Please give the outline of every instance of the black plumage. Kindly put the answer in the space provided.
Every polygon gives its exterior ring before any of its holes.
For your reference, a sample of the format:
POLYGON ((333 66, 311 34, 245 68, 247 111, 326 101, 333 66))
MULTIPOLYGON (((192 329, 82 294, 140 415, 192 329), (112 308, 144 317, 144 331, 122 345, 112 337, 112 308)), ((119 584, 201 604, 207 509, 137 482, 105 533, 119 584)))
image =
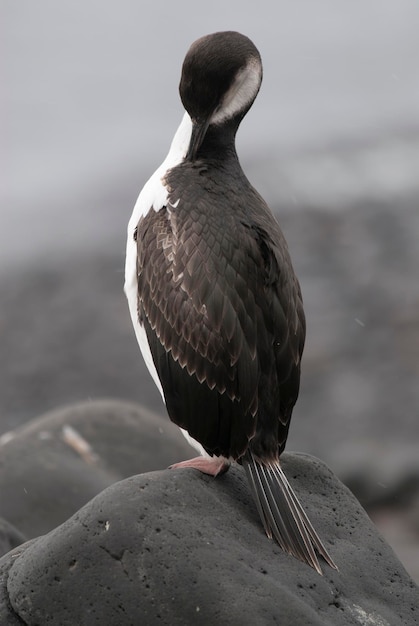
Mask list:
POLYGON ((334 567, 333 563, 315 532, 280 468, 279 457, 285 446, 292 412, 299 391, 301 358, 305 339, 305 320, 300 287, 293 269, 284 235, 269 208, 244 175, 235 151, 235 135, 240 122, 256 97, 262 76, 259 53, 249 39, 237 33, 226 32, 208 36, 194 43, 184 61, 180 90, 182 100, 192 120, 191 138, 185 158, 165 172, 162 182, 167 190, 167 202, 160 208, 152 207, 140 218, 135 233, 137 245, 137 317, 145 331, 171 420, 184 429, 210 454, 236 460, 244 465, 265 529, 287 551, 321 571, 313 547, 334 567))
POLYGON ((211 454, 240 459, 252 439, 251 448, 256 456, 267 455, 272 461, 284 447, 292 408, 297 398, 300 374, 300 359, 304 343, 305 325, 300 289, 292 269, 286 243, 276 221, 263 201, 244 176, 234 151, 219 155, 216 161, 205 160, 205 174, 200 161, 185 162, 168 172, 166 179, 170 191, 169 202, 180 198, 176 208, 164 207, 157 212, 152 211, 139 222, 137 235, 139 312, 144 320, 156 368, 163 385, 168 412, 173 421, 187 430, 211 454))

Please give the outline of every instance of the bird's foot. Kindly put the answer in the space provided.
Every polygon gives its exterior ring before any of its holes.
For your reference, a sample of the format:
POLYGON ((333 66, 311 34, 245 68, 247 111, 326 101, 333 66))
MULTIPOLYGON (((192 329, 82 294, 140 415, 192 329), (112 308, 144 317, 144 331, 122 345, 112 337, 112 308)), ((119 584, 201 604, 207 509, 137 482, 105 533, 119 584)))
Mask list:
POLYGON ((205 474, 215 477, 223 474, 228 471, 230 464, 226 459, 218 457, 213 457, 209 458, 202 456, 173 464, 168 469, 192 468, 196 469, 205 474))

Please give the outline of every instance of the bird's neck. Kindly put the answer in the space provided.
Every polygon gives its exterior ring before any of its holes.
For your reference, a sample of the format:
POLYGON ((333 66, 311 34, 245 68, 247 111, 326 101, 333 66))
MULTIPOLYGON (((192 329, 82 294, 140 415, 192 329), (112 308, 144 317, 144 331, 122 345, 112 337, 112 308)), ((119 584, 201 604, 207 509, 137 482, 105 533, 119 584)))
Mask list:
POLYGON ((205 160, 216 160, 220 162, 231 161, 231 162, 238 161, 235 144, 235 138, 238 126, 233 120, 219 125, 210 125, 203 141, 197 153, 197 158, 205 160))
MULTIPOLYGON (((240 168, 235 146, 235 137, 240 120, 231 120, 218 125, 210 125, 196 156, 197 160, 201 162, 206 161, 216 162, 221 165, 229 164, 230 168, 240 168)), ((165 171, 181 163, 185 157, 190 143, 192 130, 192 123, 189 115, 185 113, 180 125, 172 141, 170 149, 168 154, 160 169, 161 171, 165 171)))

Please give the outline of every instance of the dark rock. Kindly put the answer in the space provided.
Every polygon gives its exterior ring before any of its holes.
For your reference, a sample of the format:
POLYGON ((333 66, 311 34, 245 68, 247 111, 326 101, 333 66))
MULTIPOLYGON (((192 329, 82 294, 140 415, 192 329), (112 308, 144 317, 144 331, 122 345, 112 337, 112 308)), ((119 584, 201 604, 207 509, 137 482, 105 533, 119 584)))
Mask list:
POLYGON ((348 625, 410 626, 418 623, 419 591, 353 496, 321 462, 307 456, 285 454, 284 469, 339 568, 337 572, 323 563, 324 576, 286 554, 265 537, 241 468, 233 467, 226 475, 213 479, 188 469, 150 473, 129 478, 106 489, 57 529, 11 552, 0 560, 0 578, 8 583, 0 610, 0 624, 118 625, 158 624, 172 626, 194 624, 280 624, 284 626, 327 626, 348 625))
POLYGON ((104 400, 78 404, 60 409, 47 414, 8 434, 0 440, 0 514, 29 538, 44 534, 63 522, 103 489, 115 482, 136 473, 166 468, 172 463, 193 456, 192 450, 177 428, 166 418, 161 417, 137 405, 120 401, 104 400))
POLYGON ((17 530, 14 526, 4 519, 0 517, 0 556, 4 555, 13 548, 23 543, 26 539, 22 533, 17 530))

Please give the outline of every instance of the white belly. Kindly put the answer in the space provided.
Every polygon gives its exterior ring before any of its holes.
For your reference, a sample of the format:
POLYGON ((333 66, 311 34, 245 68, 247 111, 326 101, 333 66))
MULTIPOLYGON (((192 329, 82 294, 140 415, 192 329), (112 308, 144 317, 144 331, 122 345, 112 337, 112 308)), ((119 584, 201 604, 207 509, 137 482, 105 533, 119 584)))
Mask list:
MULTIPOLYGON (((167 205, 168 199, 168 192, 162 181, 167 170, 180 163, 186 154, 190 140, 192 124, 189 116, 186 112, 175 135, 166 159, 146 183, 138 198, 128 225, 127 236, 124 290, 128 301, 131 318, 138 343, 145 363, 162 397, 164 403, 165 401, 163 389, 154 364, 144 327, 140 323, 138 317, 137 268, 137 244, 134 238, 134 232, 141 217, 147 214, 150 210, 159 211, 162 207, 167 205)), ((182 433, 190 444, 203 456, 209 456, 198 442, 191 437, 187 431, 181 429, 182 433)))

